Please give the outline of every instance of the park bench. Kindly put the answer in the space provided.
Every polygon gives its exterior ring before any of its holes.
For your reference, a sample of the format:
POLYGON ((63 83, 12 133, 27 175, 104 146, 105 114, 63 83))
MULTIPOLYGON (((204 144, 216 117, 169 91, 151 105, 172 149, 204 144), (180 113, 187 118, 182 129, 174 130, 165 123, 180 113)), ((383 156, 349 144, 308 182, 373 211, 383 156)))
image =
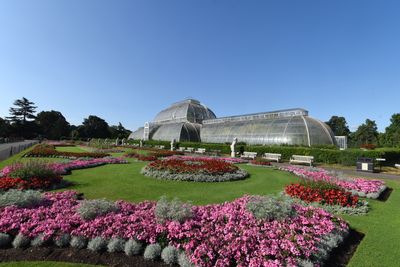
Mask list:
POLYGON ((295 163, 305 163, 310 165, 311 167, 315 158, 312 156, 296 155, 292 155, 292 157, 290 159, 290 164, 295 163))
POLYGON ((396 169, 397 168, 400 168, 400 164, 395 164, 396 169))
POLYGON ((200 154, 204 154, 206 151, 206 149, 204 148, 196 148, 198 149, 194 152, 200 154))
POLYGON ((250 152, 244 151, 242 155, 241 154, 241 158, 251 159, 255 159, 257 156, 257 152, 250 152))
POLYGON ((194 148, 192 147, 188 147, 185 149, 185 153, 186 152, 192 153, 194 150, 194 148))
POLYGON ((178 151, 183 152, 185 151, 186 147, 180 147, 179 146, 178 151))
POLYGON ((263 157, 262 158, 267 160, 279 162, 281 159, 281 154, 271 153, 264 153, 263 157))
POLYGON ((156 145, 155 148, 159 149, 163 149, 166 147, 163 145, 156 145))

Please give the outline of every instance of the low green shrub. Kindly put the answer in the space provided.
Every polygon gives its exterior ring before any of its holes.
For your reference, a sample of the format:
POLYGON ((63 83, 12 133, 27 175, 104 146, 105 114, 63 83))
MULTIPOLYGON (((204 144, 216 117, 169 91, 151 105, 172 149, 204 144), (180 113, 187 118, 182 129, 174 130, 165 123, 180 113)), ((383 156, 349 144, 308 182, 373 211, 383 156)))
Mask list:
POLYGON ((161 257, 163 261, 167 264, 172 265, 177 263, 178 261, 179 252, 178 249, 172 246, 167 246, 162 250, 161 257))
POLYGON ((26 236, 20 233, 14 238, 12 244, 14 248, 25 248, 29 246, 30 244, 30 239, 26 236))
POLYGON ((111 253, 117 252, 121 252, 125 250, 124 249, 126 241, 124 239, 118 238, 112 238, 109 242, 107 246, 107 251, 111 253))
POLYGON ((71 247, 77 249, 84 249, 87 245, 88 241, 85 237, 79 236, 72 236, 70 243, 71 247))
POLYGON ((104 251, 107 247, 107 241, 101 237, 96 237, 92 239, 88 242, 87 248, 92 251, 99 252, 104 251))

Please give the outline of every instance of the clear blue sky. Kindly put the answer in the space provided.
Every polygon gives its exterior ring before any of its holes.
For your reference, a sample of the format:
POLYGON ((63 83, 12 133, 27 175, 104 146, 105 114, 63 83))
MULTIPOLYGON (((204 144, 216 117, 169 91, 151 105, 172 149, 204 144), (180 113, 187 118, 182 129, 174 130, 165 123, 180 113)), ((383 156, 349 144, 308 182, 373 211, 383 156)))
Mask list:
POLYGON ((219 116, 233 115, 296 107, 308 108, 311 116, 326 121, 333 115, 345 116, 353 130, 367 118, 376 120, 380 131, 387 127, 391 115, 400 111, 400 1, 339 1, 297 1, 182 0, 102 1, 96 0, 40 1, 0 0, 0 117, 6 116, 13 101, 24 96, 37 104, 39 110, 60 110, 71 124, 80 124, 87 115, 98 115, 111 124, 121 123, 132 130, 153 119, 157 112, 174 102, 189 97, 198 99, 209 107, 219 116))

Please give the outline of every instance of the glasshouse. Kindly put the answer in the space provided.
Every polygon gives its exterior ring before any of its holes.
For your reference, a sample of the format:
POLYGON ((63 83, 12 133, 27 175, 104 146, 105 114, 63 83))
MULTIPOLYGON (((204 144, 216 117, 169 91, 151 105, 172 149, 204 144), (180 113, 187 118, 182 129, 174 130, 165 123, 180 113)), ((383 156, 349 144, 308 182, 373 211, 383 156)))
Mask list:
POLYGON ((132 133, 129 138, 134 139, 170 141, 174 139, 178 141, 204 142, 211 143, 230 143, 235 137, 240 142, 251 144, 269 145, 278 144, 301 145, 309 146, 316 145, 336 145, 335 137, 331 129, 326 124, 321 121, 308 116, 308 111, 300 108, 225 117, 217 118, 214 112, 197 100, 192 99, 188 99, 174 104, 158 113, 153 122, 147 122, 141 127, 132 133))

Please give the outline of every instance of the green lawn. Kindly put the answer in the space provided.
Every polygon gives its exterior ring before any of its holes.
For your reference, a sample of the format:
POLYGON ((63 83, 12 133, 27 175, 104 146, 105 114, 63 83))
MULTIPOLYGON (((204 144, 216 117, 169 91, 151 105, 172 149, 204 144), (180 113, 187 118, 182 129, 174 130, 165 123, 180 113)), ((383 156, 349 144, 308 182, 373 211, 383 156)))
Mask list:
POLYGON ((56 145, 56 150, 62 152, 87 152, 89 151, 82 148, 82 147, 73 146, 69 147, 71 146, 61 147, 63 146, 57 147, 56 145))
MULTIPOLYGON (((140 169, 147 163, 137 162, 130 159, 130 164, 120 165, 107 165, 90 169, 73 171, 71 175, 66 175, 65 179, 76 184, 69 188, 84 193, 86 198, 107 198, 113 200, 121 199, 129 201, 156 200, 161 196, 165 195, 191 201, 195 204, 217 203, 231 200, 246 194, 266 194, 277 193, 283 190, 284 185, 298 180, 294 176, 288 173, 261 167, 253 167, 245 165, 240 166, 250 172, 251 177, 245 180, 232 182, 212 183, 179 182, 158 180, 140 175, 140 169)), ((400 256, 400 218, 399 214, 400 198, 400 181, 387 181, 387 185, 394 189, 389 199, 385 202, 370 199, 371 211, 365 216, 343 216, 353 228, 365 234, 364 238, 350 262, 349 266, 399 266, 397 261, 400 256)), ((12 160, 8 160, 7 164, 19 158, 15 156, 12 160)), ((0 168, 5 165, 4 161, 0 163, 0 168)), ((113 154, 117 156, 122 154, 113 154)))

